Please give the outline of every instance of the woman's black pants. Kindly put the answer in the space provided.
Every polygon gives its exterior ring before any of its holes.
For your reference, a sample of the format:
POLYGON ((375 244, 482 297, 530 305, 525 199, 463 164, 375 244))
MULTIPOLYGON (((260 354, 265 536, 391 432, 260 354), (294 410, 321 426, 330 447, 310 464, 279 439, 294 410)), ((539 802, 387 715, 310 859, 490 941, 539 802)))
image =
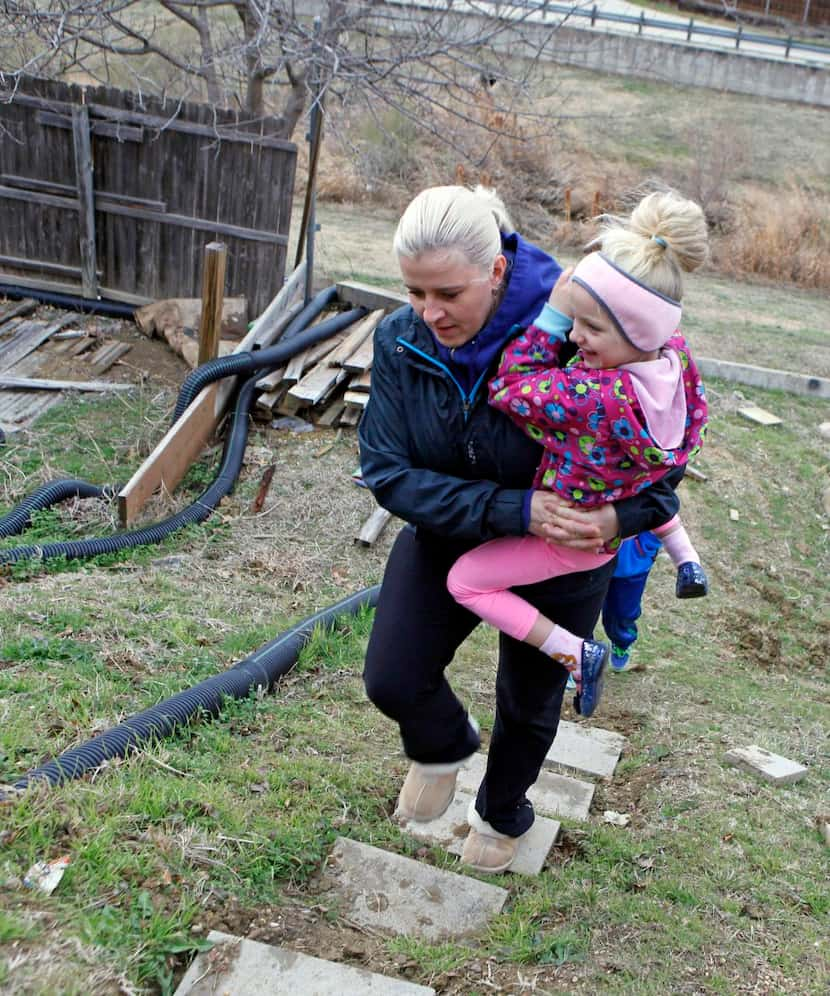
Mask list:
MULTIPOLYGON (((366 657, 364 680, 368 697, 381 711, 399 724, 404 750, 410 759, 424 763, 446 763, 464 759, 478 748, 479 740, 468 720, 466 710, 452 690, 444 674, 458 647, 479 623, 479 618, 457 604, 446 588, 446 576, 457 558, 478 544, 454 541, 407 526, 398 534, 387 564, 366 657)), ((488 751, 487 769, 475 803, 479 815, 502 833, 518 837, 533 825, 533 810, 525 794, 537 777, 557 731, 567 673, 564 668, 531 646, 501 634, 496 682, 496 713, 488 751)), ((596 570, 558 577, 538 584, 512 589, 553 620, 582 638, 591 637, 613 569, 613 561, 596 570)))

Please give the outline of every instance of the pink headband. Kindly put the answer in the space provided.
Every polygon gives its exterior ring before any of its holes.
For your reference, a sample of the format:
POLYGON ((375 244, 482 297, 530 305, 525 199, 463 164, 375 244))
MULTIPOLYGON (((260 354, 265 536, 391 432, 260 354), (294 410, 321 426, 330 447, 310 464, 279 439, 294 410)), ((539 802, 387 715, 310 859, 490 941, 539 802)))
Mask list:
POLYGON ((599 252, 593 252, 581 260, 576 267, 571 279, 586 290, 609 314, 618 330, 627 341, 640 350, 647 352, 660 348, 677 330, 681 316, 681 305, 676 301, 646 286, 618 267, 599 252))

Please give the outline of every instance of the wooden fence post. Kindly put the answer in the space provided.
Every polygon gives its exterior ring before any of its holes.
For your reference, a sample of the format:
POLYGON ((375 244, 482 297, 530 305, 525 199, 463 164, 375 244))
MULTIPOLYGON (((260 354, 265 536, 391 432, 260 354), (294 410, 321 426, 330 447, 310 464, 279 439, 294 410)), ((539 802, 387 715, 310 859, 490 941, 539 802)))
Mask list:
POLYGON ((79 205, 79 217, 82 293, 86 299, 98 299, 97 266, 95 236, 93 175, 88 108, 84 105, 72 107, 72 125, 77 189, 79 205))
POLYGON ((571 215, 572 211, 571 204, 571 187, 566 187, 564 194, 564 205, 565 221, 569 224, 571 221, 571 215))
POLYGON ((225 282, 227 251, 224 243, 212 242, 205 246, 204 254, 202 292, 202 305, 199 332, 198 366, 216 357, 218 353, 225 282))
POLYGON ((592 212, 592 217, 596 218, 601 214, 600 206, 600 191, 595 191, 593 199, 592 212))

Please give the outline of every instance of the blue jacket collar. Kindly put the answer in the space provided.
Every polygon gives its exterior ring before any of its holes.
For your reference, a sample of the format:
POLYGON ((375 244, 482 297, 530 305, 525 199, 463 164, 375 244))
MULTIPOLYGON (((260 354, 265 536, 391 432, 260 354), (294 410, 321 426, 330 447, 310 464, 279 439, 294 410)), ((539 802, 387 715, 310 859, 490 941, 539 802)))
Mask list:
POLYGON ((509 276, 507 289, 498 309, 478 334, 469 342, 453 350, 449 350, 433 339, 439 357, 453 372, 468 391, 484 371, 488 369, 505 344, 511 330, 517 326, 527 326, 536 318, 561 270, 555 260, 531 243, 515 233, 502 237, 502 247, 509 264, 509 276))

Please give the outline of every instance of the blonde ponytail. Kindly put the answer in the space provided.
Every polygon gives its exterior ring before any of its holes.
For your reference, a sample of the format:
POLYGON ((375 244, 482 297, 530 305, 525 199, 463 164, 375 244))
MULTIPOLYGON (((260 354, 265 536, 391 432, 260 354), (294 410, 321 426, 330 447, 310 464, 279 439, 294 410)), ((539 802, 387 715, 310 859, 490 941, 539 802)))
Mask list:
POLYGON ((683 294, 683 272, 692 272, 704 262, 708 254, 708 231, 703 209, 696 203, 683 197, 673 191, 651 193, 643 198, 627 219, 607 216, 601 226, 599 235, 594 244, 599 244, 604 255, 627 273, 668 297, 680 302, 683 294))

